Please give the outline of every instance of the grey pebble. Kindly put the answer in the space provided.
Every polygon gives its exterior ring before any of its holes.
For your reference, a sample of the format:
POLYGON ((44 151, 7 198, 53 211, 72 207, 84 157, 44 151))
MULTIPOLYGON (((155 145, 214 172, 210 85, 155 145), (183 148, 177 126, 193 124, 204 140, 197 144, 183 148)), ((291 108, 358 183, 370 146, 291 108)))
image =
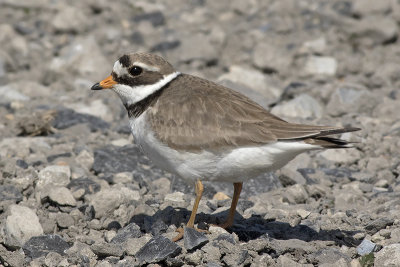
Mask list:
POLYGON ((162 261, 169 257, 175 257, 181 252, 182 248, 167 238, 160 235, 155 237, 154 237, 149 241, 139 250, 135 256, 140 262, 154 263, 162 261))
POLYGON ((208 238, 206 237, 205 233, 200 232, 193 228, 185 227, 184 230, 184 245, 186 250, 190 251, 198 248, 209 242, 208 238))

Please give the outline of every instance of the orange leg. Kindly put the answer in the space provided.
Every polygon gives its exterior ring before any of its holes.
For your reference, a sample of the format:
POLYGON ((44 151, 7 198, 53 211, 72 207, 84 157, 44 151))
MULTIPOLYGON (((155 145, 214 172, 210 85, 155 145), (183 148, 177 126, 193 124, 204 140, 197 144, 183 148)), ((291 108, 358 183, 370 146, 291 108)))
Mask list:
MULTIPOLYGON (((193 208, 191 214, 190 218, 186 226, 186 227, 193 228, 194 226, 195 219, 197 212, 197 211, 204 189, 202 182, 199 180, 198 180, 195 185, 195 189, 196 197, 193 208)), ((173 237, 172 241, 175 242, 183 238, 184 231, 185 230, 181 227, 176 230, 179 234, 174 238, 173 237)))
POLYGON ((234 192, 232 200, 231 205, 228 216, 226 220, 223 224, 219 225, 218 226, 225 229, 230 227, 233 225, 236 208, 238 201, 242 188, 242 182, 238 183, 234 183, 234 192))

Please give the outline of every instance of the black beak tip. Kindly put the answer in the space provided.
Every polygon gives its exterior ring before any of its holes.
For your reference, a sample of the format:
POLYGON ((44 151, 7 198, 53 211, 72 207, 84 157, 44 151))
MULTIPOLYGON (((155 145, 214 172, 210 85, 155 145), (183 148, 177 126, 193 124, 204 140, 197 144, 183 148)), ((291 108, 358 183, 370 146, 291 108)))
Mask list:
POLYGON ((98 83, 94 84, 91 88, 91 90, 99 90, 103 89, 101 85, 99 84, 101 83, 98 83))

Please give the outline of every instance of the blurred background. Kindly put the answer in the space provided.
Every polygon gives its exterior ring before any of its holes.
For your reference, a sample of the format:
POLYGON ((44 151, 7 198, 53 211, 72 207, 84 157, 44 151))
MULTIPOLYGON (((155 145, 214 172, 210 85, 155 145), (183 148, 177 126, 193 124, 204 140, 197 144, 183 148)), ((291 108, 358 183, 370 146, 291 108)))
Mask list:
MULTIPOLYGON (((69 229, 74 224, 81 229, 93 229, 92 220, 98 220, 101 226, 98 235, 102 238, 111 219, 123 226, 138 212, 138 205, 150 215, 169 205, 190 208, 193 188, 170 175, 152 167, 132 143, 126 112, 117 96, 108 91, 92 92, 89 88, 109 75, 115 61, 125 53, 142 51, 161 54, 179 71, 200 76, 228 86, 247 95, 275 114, 292 122, 362 127, 362 131, 341 136, 360 143, 350 150, 332 150, 302 155, 282 170, 245 184, 240 212, 244 217, 256 214, 269 220, 279 218, 296 226, 294 216, 282 212, 273 219, 266 215, 271 208, 302 209, 319 216, 338 213, 362 233, 349 243, 358 245, 365 238, 383 246, 400 241, 399 220, 400 206, 391 200, 399 195, 400 152, 400 47, 399 42, 400 0, 232 0, 107 1, 103 0, 74 1, 40 0, 28 1, 0 0, 0 215, 5 229, 11 231, 5 220, 12 215, 11 206, 26 206, 33 210, 40 222, 37 231, 15 240, 15 235, 5 236, 3 241, 14 258, 13 249, 20 247, 33 235, 57 233, 72 244, 82 233, 69 229), (365 232, 364 226, 378 218, 385 217, 390 221, 375 232, 365 232), (60 226, 56 216, 66 216, 72 211, 76 211, 73 223, 60 226), (392 226, 396 235, 379 234, 380 229, 392 226), (94 207, 95 214, 85 214, 86 207, 94 207), (51 190, 62 190, 67 196, 58 193, 50 196, 51 190), (172 192, 184 192, 185 196, 172 192)), ((221 201, 232 194, 231 185, 206 184, 205 199, 202 211, 210 214, 220 207, 227 208, 229 204, 221 201)), ((298 257, 315 264, 306 254, 299 253, 298 257)), ((350 258, 359 257, 353 246, 350 258)), ((344 244, 335 240, 338 249, 344 244)), ((163 220, 171 223, 171 218, 163 220)))

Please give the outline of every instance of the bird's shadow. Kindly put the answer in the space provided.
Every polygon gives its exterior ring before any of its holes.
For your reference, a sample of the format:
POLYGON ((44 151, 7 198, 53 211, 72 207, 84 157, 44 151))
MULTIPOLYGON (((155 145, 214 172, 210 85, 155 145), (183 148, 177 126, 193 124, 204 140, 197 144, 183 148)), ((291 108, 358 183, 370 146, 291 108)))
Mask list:
MULTIPOLYGON (((360 231, 350 231, 338 229, 326 230, 320 230, 313 228, 313 225, 300 224, 293 226, 286 222, 282 222, 274 220, 267 220, 259 216, 254 215, 247 219, 243 218, 237 211, 235 217, 235 222, 233 226, 227 230, 232 233, 233 231, 239 238, 239 240, 247 242, 261 237, 270 238, 281 240, 298 239, 308 242, 313 241, 333 241, 337 246, 345 245, 351 247, 359 245, 361 241, 353 238, 354 234, 360 231)), ((131 218, 130 223, 134 222, 140 227, 143 232, 150 233, 156 235, 166 231, 169 225, 173 224, 179 226, 187 222, 191 212, 184 208, 174 208, 170 206, 158 211, 152 216, 141 214, 136 215, 131 218)), ((196 217, 196 222, 204 222, 208 224, 220 224, 224 221, 228 213, 228 210, 215 214, 198 213, 196 217)))

